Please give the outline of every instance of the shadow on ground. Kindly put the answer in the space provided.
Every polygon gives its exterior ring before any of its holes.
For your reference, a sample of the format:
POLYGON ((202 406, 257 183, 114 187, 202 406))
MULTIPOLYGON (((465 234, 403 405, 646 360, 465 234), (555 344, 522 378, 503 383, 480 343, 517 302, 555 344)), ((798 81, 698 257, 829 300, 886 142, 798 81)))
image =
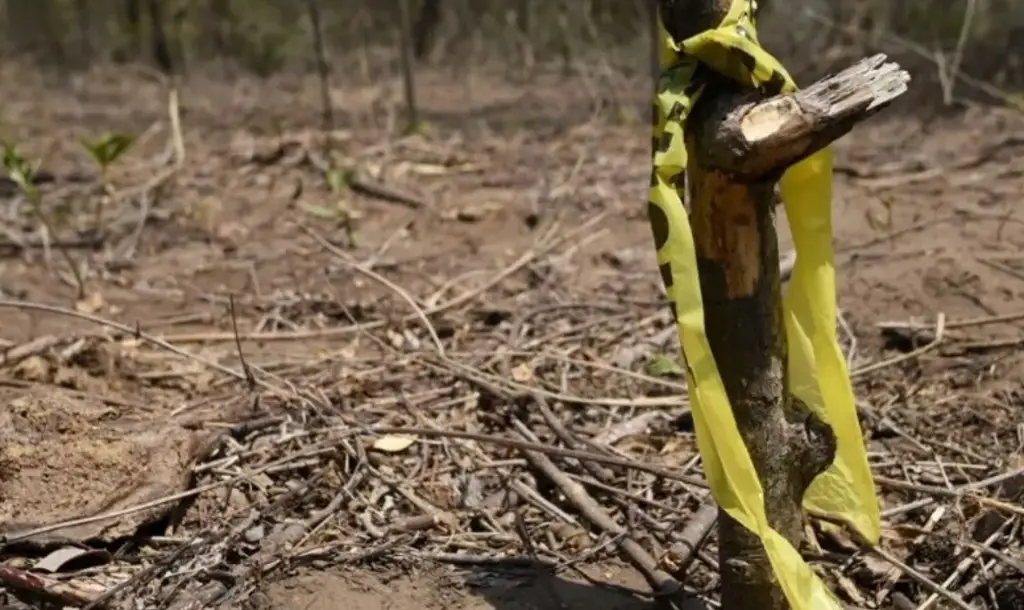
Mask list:
POLYGON ((489 610, 585 610, 592 608, 607 610, 654 610, 656 603, 631 593, 624 589, 645 590, 642 579, 629 570, 618 566, 587 569, 595 581, 614 583, 620 587, 595 585, 584 581, 560 577, 541 570, 480 567, 454 570, 439 565, 384 574, 364 571, 339 571, 303 574, 271 585, 245 608, 265 610, 332 610, 340 604, 348 610, 438 610, 442 609, 489 610))

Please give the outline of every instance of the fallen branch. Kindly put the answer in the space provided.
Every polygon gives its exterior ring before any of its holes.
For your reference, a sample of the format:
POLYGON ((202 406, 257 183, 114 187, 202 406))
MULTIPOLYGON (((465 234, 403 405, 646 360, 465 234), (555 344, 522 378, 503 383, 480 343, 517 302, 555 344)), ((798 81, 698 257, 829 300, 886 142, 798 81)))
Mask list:
MULTIPOLYGON (((683 588, 680 582, 659 568, 656 559, 652 556, 635 540, 630 537, 624 528, 605 512, 587 492, 585 488, 556 467, 548 457, 540 453, 524 450, 524 455, 529 462, 549 479, 565 496, 588 522, 612 536, 619 537, 619 546, 626 557, 634 567, 642 573, 658 597, 670 597, 681 596, 683 588)), ((523 423, 514 419, 513 424, 521 438, 527 442, 537 442, 537 439, 523 423)))

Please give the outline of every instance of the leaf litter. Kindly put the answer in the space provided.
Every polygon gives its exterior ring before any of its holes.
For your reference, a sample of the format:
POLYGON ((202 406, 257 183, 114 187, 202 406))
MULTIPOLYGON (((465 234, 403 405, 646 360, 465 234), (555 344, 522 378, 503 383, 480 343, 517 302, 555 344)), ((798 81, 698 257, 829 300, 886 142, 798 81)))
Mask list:
MULTIPOLYGON (((157 143, 136 141, 107 206, 103 249, 81 259, 89 292, 79 300, 56 258, 49 269, 22 221, 4 227, 14 239, 0 281, 4 349, 0 368, 0 530, 2 603, 116 608, 317 607, 317 590, 361 608, 393 597, 411 608, 448 606, 462 583, 499 608, 523 608, 552 594, 577 606, 605 602, 635 608, 653 594, 716 603, 716 511, 704 485, 675 344, 649 254, 649 234, 639 201, 647 160, 642 128, 592 122, 557 137, 448 130, 394 140, 365 125, 334 134, 327 157, 322 135, 294 123, 271 136, 220 122, 202 126, 236 134, 217 143, 186 121, 184 139, 194 166, 169 166, 157 143), (340 589, 335 576, 342 567, 359 582, 340 589), (392 584, 397 573, 430 593, 392 584), (283 585, 312 586, 307 598, 283 585), (212 218, 203 201, 218 201, 212 218)), ((944 160, 972 146, 985 148, 983 165, 960 164, 927 182, 874 148, 908 135, 881 121, 864 126, 840 144, 836 226, 842 317, 838 329, 851 364, 886 527, 880 549, 864 549, 841 532, 810 519, 806 552, 840 595, 858 607, 1020 608, 1024 479, 1024 358, 1012 349, 1023 333, 1018 297, 1024 285, 1012 272, 1024 240, 1004 229, 1017 187, 1000 178, 1022 171, 1020 155, 992 153, 1017 145, 1001 136, 1012 117, 994 110, 947 121, 942 134, 914 140, 914 146, 944 160), (971 204, 969 172, 990 175, 985 203, 971 204), (887 203, 884 227, 856 203, 874 197, 887 203)), ((76 174, 89 164, 59 152, 44 197, 91 219, 76 174)), ((135 83, 140 132, 166 117, 165 91, 135 83)), ((199 78, 192 94, 225 104, 223 88, 199 78)), ((266 107, 293 107, 296 101, 268 91, 266 107)), ((94 86, 116 90, 129 84, 99 73, 94 86)))

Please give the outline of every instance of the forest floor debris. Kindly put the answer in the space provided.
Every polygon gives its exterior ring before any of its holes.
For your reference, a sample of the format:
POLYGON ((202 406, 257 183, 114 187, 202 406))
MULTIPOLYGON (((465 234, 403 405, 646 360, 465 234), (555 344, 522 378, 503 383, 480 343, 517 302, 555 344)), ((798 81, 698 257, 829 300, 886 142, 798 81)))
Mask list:
MULTIPOLYGON (((572 103, 542 81, 515 90, 497 80, 471 94, 441 78, 427 79, 421 94, 430 134, 390 136, 372 95, 337 93, 346 126, 327 136, 312 128, 318 114, 315 82, 253 82, 260 96, 232 96, 227 83, 196 77, 182 89, 180 143, 171 137, 166 90, 157 84, 97 70, 85 90, 73 91, 24 78, 4 80, 4 122, 25 156, 43 159, 48 178, 39 185, 49 212, 62 218, 58 236, 41 233, 15 188, 0 192, 0 401, 0 525, 0 605, 175 608, 383 608, 647 608, 651 592, 680 586, 713 607, 716 595, 715 510, 702 479, 676 346, 663 305, 642 198, 649 163, 646 126, 610 118, 572 117, 572 103), (93 128, 141 135, 113 176, 113 195, 100 195, 77 139, 93 128), (107 227, 99 237, 74 229, 98 196, 106 196, 107 227), (81 266, 89 293, 81 300, 56 248, 64 247, 81 266)), ((1023 115, 992 108, 974 108, 929 124, 891 112, 860 127, 837 146, 835 220, 841 325, 886 522, 879 551, 812 523, 806 554, 844 600, 857 608, 1023 608, 1024 560, 1024 233, 1015 214, 1024 167, 1023 115)))

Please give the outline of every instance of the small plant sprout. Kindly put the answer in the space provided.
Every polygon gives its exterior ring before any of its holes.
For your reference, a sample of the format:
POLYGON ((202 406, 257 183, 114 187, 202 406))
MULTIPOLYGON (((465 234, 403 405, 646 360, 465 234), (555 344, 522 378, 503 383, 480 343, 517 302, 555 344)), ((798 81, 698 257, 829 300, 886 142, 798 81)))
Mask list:
POLYGON ((355 247, 359 240, 357 221, 360 216, 359 212, 351 209, 343 198, 343 193, 350 188, 354 175, 354 170, 332 169, 325 170, 325 181, 333 199, 332 204, 322 205, 300 202, 299 206, 310 215, 323 220, 337 222, 344 232, 350 246, 355 247))
POLYGON ((29 201, 34 204, 39 198, 39 193, 34 183, 35 168, 24 159, 17 150, 15 145, 5 142, 3 146, 3 163, 9 177, 29 201))
MULTIPOLYGON (((16 186, 29 203, 47 233, 51 238, 56 235, 52 225, 42 207, 42 196, 34 181, 37 169, 20 155, 15 145, 8 142, 3 142, 3 164, 9 178, 16 186)), ((79 300, 85 296, 85 284, 78 266, 68 250, 62 246, 57 247, 68 264, 75 279, 79 300)))
POLYGON ((332 194, 339 194, 350 186, 354 173, 352 170, 332 169, 325 171, 325 177, 328 187, 332 194))
POLYGON ((106 133, 92 140, 83 138, 82 144, 98 168, 101 185, 103 192, 96 205, 94 221, 94 231, 98 237, 102 229, 103 211, 106 198, 111 195, 113 190, 109 180, 109 172, 111 168, 124 153, 128 151, 135 141, 135 136, 117 133, 106 133))

